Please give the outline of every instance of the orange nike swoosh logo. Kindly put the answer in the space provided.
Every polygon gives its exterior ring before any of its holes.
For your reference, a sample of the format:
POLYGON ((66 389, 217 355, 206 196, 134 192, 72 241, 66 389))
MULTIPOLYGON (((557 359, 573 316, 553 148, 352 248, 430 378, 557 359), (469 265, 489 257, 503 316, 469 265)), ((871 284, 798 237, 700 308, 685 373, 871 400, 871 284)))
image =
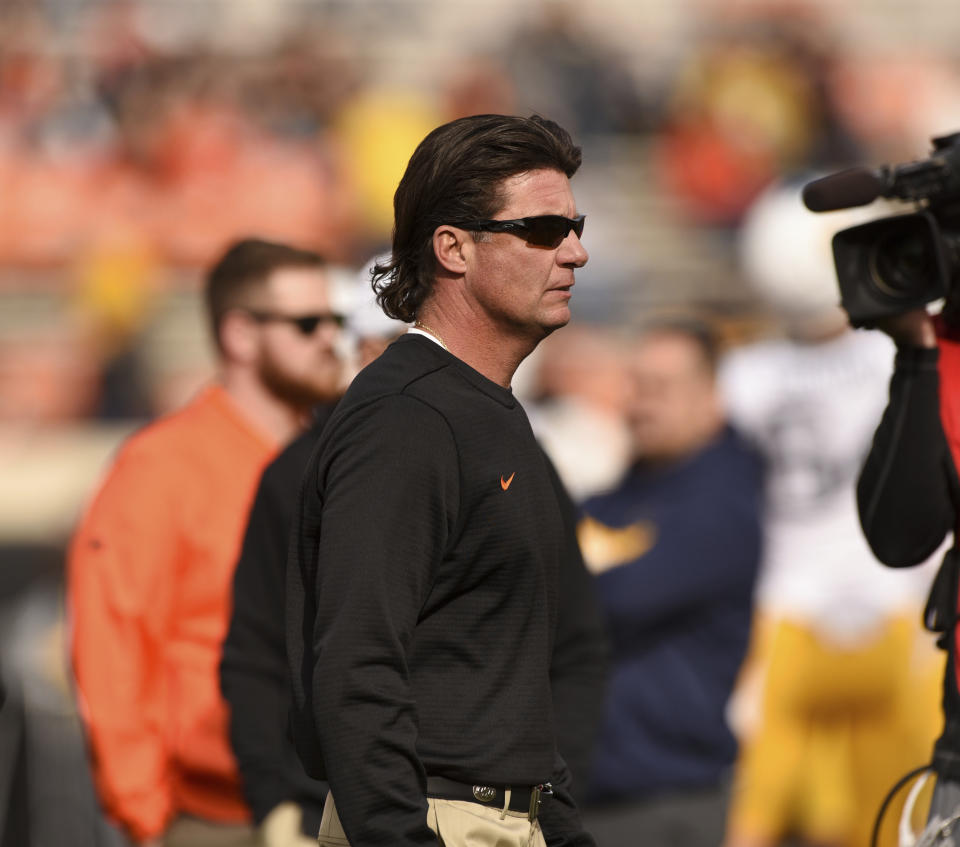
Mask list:
POLYGON ((510 486, 515 476, 515 472, 510 475, 508 479, 504 480, 502 474, 500 482, 502 490, 506 491, 510 486))

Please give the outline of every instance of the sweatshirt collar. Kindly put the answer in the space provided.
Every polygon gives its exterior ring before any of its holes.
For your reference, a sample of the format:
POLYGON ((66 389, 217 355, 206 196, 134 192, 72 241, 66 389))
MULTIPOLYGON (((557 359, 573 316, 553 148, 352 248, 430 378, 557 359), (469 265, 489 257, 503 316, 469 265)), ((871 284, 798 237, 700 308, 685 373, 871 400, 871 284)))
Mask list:
POLYGON ((430 353, 431 357, 435 358, 454 368, 473 386, 505 407, 512 408, 517 405, 517 400, 512 390, 504 388, 486 377, 450 352, 431 336, 418 329, 411 328, 406 335, 402 336, 396 343, 412 343, 430 353))

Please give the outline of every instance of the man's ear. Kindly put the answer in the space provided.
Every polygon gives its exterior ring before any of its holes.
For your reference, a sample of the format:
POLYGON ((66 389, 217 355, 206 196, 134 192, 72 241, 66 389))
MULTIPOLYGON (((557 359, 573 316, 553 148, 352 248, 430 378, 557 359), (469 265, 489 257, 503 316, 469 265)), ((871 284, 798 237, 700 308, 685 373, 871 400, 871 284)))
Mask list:
POLYGON ((466 256, 473 244, 472 238, 465 230, 448 225, 441 225, 433 233, 433 247, 436 259, 440 266, 451 274, 460 275, 466 272, 466 256))
POLYGON ((247 363, 256 358, 258 336, 256 324, 251 317, 238 309, 231 309, 225 313, 221 321, 219 331, 220 345, 224 355, 228 360, 247 363))

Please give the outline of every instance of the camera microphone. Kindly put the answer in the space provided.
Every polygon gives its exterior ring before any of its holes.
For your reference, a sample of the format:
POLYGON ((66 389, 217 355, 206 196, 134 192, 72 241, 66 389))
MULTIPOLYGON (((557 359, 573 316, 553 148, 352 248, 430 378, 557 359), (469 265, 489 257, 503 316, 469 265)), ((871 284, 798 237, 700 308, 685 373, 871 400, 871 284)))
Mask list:
POLYGON ((814 213, 867 205, 881 197, 897 201, 891 204, 878 204, 861 216, 873 218, 834 233, 831 244, 840 292, 840 302, 855 327, 875 325, 876 321, 946 298, 955 304, 960 296, 960 132, 933 139, 934 151, 925 159, 885 165, 872 169, 865 167, 852 168, 810 182, 802 190, 803 204, 814 213))
POLYGON ((881 172, 861 167, 855 167, 815 180, 805 185, 802 191, 803 202, 807 209, 814 212, 823 212, 832 211, 870 204, 882 194, 887 186, 881 172))

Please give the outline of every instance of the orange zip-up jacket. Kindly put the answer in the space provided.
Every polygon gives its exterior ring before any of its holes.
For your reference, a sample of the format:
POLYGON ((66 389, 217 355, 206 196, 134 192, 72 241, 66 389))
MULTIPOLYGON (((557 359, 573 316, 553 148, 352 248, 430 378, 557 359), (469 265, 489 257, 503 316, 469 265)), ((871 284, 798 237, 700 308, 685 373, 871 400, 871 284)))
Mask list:
POLYGON ((159 835, 180 811, 219 822, 242 822, 250 818, 240 790, 236 764, 229 744, 227 707, 219 692, 218 665, 229 619, 232 577, 249 510, 261 472, 278 447, 246 421, 224 389, 211 385, 184 408, 142 429, 124 444, 72 540, 68 565, 68 610, 72 634, 71 650, 82 716, 89 736, 96 787, 106 812, 139 841, 159 835))

